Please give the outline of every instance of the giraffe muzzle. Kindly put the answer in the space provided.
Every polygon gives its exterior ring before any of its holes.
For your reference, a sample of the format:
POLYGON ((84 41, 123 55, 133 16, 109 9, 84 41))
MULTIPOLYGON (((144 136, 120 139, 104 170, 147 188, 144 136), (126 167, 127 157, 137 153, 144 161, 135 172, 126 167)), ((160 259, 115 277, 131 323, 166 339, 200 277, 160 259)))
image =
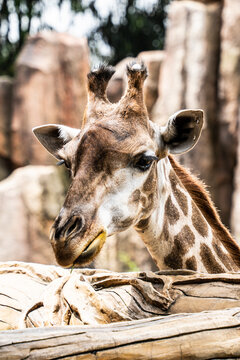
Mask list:
POLYGON ((62 212, 56 220, 50 233, 50 239, 58 264, 65 267, 80 266, 91 262, 97 255, 100 251, 106 240, 107 234, 103 228, 97 226, 98 230, 94 227, 96 231, 86 232, 86 225, 83 216, 79 215, 74 215, 63 222, 63 214, 62 212))

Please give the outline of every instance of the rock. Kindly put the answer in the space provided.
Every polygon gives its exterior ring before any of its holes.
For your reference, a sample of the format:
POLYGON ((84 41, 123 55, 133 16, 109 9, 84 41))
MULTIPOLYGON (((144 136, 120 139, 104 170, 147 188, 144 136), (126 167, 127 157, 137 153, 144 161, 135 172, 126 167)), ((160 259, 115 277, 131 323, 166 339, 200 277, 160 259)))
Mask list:
POLYGON ((48 123, 60 123, 75 127, 80 127, 87 99, 86 82, 86 76, 89 70, 88 48, 86 39, 81 39, 75 38, 69 35, 52 32, 43 32, 29 38, 19 56, 16 65, 16 77, 14 99, 14 108, 12 128, 12 159, 15 166, 22 166, 28 164, 48 164, 53 162, 52 158, 42 148, 33 136, 31 131, 32 127, 48 123), (27 143, 27 147, 22 145, 27 143))
POLYGON ((47 264, 55 262, 49 239, 49 232, 52 224, 59 211, 64 199, 67 180, 62 170, 53 166, 27 166, 16 170, 6 179, 0 182, 0 210, 1 214, 0 221, 0 245, 1 249, 0 256, 0 261, 16 260, 38 262, 47 264))
POLYGON ((144 98, 149 114, 151 114, 152 109, 159 95, 158 89, 159 81, 159 76, 161 67, 165 56, 165 52, 163 51, 158 50, 154 51, 147 51, 139 53, 138 58, 142 60, 144 62, 148 69, 148 77, 145 82, 144 89, 144 98))
POLYGON ((0 78, 0 181, 6 177, 10 174, 11 168, 11 163, 10 156, 11 158, 10 149, 10 145, 11 141, 10 136, 11 121, 12 111, 12 103, 13 81, 10 77, 2 76, 0 78))
POLYGON ((160 95, 153 110, 153 120, 161 124, 165 124, 169 116, 179 109, 188 108, 201 108, 206 112, 205 125, 198 145, 188 153, 178 157, 181 163, 185 165, 202 178, 209 186, 214 196, 214 177, 213 173, 214 167, 214 143, 216 137, 217 107, 216 89, 219 55, 221 15, 221 3, 215 3, 207 5, 194 1, 173 1, 169 7, 169 15, 166 42, 166 56, 162 66, 159 87, 160 95))

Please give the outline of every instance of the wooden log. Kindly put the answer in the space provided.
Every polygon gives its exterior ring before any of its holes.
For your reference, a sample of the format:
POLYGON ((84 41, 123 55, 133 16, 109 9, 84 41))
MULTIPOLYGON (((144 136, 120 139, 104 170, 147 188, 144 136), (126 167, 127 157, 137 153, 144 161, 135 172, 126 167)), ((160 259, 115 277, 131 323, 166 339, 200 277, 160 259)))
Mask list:
POLYGON ((16 262, 0 263, 0 326, 2 330, 11 329, 20 329, 0 332, 0 359, 54 359, 58 358, 69 359, 161 359, 233 359, 240 358, 240 273, 210 274, 203 274, 185 270, 152 272, 116 273, 104 270, 86 269, 76 269, 72 271, 54 266, 16 262), (24 327, 31 327, 31 329, 22 329, 24 327))
POLYGON ((76 269, 72 271, 54 266, 16 262, 0 263, 0 330, 7 330, 18 329, 28 327, 38 327, 68 325, 91 325, 106 324, 115 322, 150 318, 154 316, 184 313, 195 313, 208 310, 222 310, 230 308, 240 307, 240 273, 210 274, 203 274, 185 270, 152 272, 116 273, 104 270, 86 269, 76 269))
POLYGON ((90 360, 143 359, 173 360, 180 359, 216 359, 223 358, 231 359, 240 357, 240 308, 233 308, 227 310, 202 312, 193 314, 184 314, 165 316, 141 320, 94 326, 77 326, 45 328, 5 331, 0 333, 0 359, 54 359, 58 358, 79 360, 86 359, 90 360))

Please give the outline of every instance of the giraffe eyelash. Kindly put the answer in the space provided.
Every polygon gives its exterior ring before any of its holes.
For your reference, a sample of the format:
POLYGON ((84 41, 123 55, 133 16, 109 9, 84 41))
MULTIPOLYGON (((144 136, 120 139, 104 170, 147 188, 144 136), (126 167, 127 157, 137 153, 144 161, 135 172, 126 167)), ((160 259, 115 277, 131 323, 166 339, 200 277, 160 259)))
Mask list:
POLYGON ((137 169, 144 172, 145 171, 149 169, 153 161, 159 160, 158 159, 157 157, 152 155, 148 155, 144 153, 140 155, 137 160, 134 164, 134 168, 138 168, 137 169))
POLYGON ((60 166, 64 164, 67 169, 70 169, 70 165, 69 164, 66 160, 63 159, 61 160, 55 165, 60 166))
POLYGON ((55 164, 58 166, 62 166, 61 165, 65 164, 65 160, 61 159, 63 160, 61 160, 55 164))

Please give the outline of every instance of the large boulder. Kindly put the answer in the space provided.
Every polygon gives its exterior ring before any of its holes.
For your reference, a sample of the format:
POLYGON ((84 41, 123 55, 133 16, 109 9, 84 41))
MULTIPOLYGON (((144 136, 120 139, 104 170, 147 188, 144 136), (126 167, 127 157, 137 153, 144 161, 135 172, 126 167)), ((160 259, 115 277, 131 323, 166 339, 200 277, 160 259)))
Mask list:
POLYGON ((11 158, 10 147, 11 142, 10 135, 11 124, 12 108, 12 101, 13 85, 13 81, 10 77, 2 76, 0 78, 0 180, 1 180, 8 176, 11 170, 11 163, 10 156, 11 158))
POLYGON ((64 199, 66 186, 68 181, 63 169, 60 169, 53 166, 27 166, 16 170, 6 179, 0 182, 0 226, 1 230, 0 235, 0 245, 1 249, 0 256, 0 261, 16 260, 38 262, 48 264, 55 263, 53 252, 50 245, 49 236, 50 229, 53 222, 59 211, 64 199))
POLYGON ((216 137, 217 107, 217 98, 216 94, 217 74, 219 58, 221 15, 221 3, 215 2, 210 4, 194 1, 173 1, 169 7, 169 16, 166 40, 165 59, 162 66, 159 87, 160 96, 153 110, 153 120, 161 124, 165 124, 169 116, 180 109, 187 108, 202 108, 206 115, 204 128, 198 145, 190 152, 179 157, 180 162, 189 168, 203 179, 213 190, 214 186, 214 142, 216 137))
POLYGON ((60 123, 75 127, 80 127, 87 99, 86 81, 89 68, 88 47, 86 39, 81 39, 75 38, 69 35, 52 32, 42 32, 28 39, 17 60, 16 67, 16 76, 14 96, 14 109, 12 125, 12 160, 15 166, 23 166, 27 164, 48 164, 53 162, 52 158, 44 151, 33 137, 31 131, 32 127, 49 123, 60 123))

